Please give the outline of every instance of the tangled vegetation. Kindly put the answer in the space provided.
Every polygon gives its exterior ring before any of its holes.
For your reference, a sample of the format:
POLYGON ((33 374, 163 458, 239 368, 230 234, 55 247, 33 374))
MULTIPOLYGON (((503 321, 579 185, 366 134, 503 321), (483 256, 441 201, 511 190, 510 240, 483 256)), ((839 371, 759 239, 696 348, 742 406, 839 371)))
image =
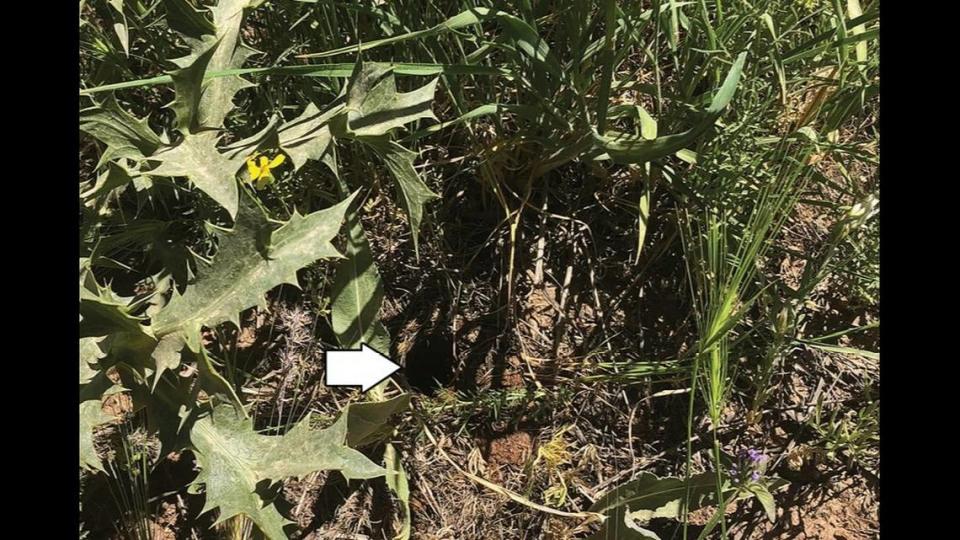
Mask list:
POLYGON ((879 447, 879 2, 868 0, 569 0, 91 0, 80 2, 80 536, 90 538, 591 538, 875 538, 879 447), (324 385, 325 351, 365 345, 387 354, 404 368, 367 392, 324 385), (810 493, 838 502, 835 515, 816 511, 810 493), (839 498, 839 484, 853 486, 856 500, 839 498))

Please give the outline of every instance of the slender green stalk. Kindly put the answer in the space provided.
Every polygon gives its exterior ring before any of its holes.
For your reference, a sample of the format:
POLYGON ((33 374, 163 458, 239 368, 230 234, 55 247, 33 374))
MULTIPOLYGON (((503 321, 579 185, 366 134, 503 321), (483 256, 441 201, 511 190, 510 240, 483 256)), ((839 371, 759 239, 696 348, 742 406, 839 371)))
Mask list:
POLYGON ((617 9, 616 0, 606 0, 604 4, 605 22, 604 54, 601 62, 602 72, 598 100, 597 123, 597 131, 601 134, 605 133, 607 121, 607 111, 609 103, 610 87, 612 78, 614 55, 613 51, 617 9))

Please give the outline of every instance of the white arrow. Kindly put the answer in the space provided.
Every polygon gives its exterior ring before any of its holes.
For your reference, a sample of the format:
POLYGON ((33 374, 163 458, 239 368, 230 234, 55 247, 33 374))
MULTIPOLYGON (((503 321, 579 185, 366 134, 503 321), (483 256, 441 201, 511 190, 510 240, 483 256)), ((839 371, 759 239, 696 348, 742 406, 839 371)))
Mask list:
POLYGON ((397 371, 401 367, 385 356, 365 344, 361 344, 361 348, 357 350, 330 350, 326 352, 326 386, 360 386, 364 393, 397 371))

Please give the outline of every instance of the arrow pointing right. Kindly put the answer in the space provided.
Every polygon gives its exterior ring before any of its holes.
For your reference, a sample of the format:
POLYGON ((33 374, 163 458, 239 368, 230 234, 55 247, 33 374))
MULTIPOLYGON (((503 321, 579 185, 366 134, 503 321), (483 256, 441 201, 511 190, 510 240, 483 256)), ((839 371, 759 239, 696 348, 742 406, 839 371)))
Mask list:
POLYGON ((325 382, 327 386, 360 386, 362 391, 365 392, 399 370, 401 366, 393 362, 387 357, 362 342, 360 350, 327 350, 326 355, 326 369, 325 382))

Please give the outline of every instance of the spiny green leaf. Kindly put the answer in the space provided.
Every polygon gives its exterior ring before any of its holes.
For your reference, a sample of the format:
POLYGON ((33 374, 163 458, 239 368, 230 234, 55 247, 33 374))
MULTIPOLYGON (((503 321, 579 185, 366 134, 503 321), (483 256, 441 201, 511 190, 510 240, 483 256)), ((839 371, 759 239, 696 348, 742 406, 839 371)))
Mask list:
POLYGON ((343 104, 340 100, 321 112, 313 103, 308 104, 303 113, 296 118, 281 125, 279 117, 274 117, 264 128, 254 135, 225 147, 226 154, 232 159, 249 157, 257 152, 280 148, 291 159, 295 171, 302 167, 308 160, 321 159, 330 147, 332 140, 328 122, 343 110, 343 104))
MULTIPOLYGON (((239 41, 239 32, 244 9, 258 4, 249 0, 221 0, 217 5, 211 8, 218 46, 205 71, 219 71, 240 68, 254 52, 239 41)), ((204 84, 199 110, 201 127, 218 128, 222 126, 226 116, 233 107, 233 99, 237 92, 254 84, 236 76, 209 80, 204 84)))
POLYGON ((126 158, 140 160, 155 153, 162 143, 160 139, 149 127, 146 119, 139 119, 120 107, 112 95, 98 105, 80 111, 80 129, 108 146, 101 159, 101 164, 115 158, 126 158))
POLYGON ((118 365, 118 372, 125 387, 129 388, 134 410, 145 410, 146 426, 149 431, 158 435, 164 454, 181 450, 189 445, 189 428, 184 429, 204 407, 198 404, 198 395, 204 385, 197 385, 193 379, 177 376, 164 378, 153 388, 147 377, 129 365, 118 365))
POLYGON ((370 146, 383 161, 394 178, 398 187, 402 205, 407 212, 415 251, 418 251, 418 236, 423 213, 423 206, 427 203, 440 197, 429 189, 417 173, 413 165, 413 161, 418 155, 393 141, 382 138, 363 138, 362 142, 370 146))
POLYGON ((196 282, 182 295, 175 292, 167 306, 154 317, 153 324, 158 336, 178 331, 184 332, 187 338, 198 333, 202 326, 213 327, 224 322, 238 323, 239 312, 264 303, 264 295, 273 288, 285 282, 297 286, 296 271, 320 259, 342 257, 330 243, 338 232, 345 212, 355 194, 332 207, 303 216, 295 212, 289 221, 268 235, 269 246, 263 245, 264 230, 272 226, 257 208, 245 205, 243 211, 238 214, 233 231, 220 234, 220 247, 212 266, 198 268, 196 282))
POLYGON ((214 25, 199 11, 195 8, 186 0, 164 0, 166 12, 166 21, 170 28, 184 36, 199 39, 205 34, 212 34, 216 31, 214 25))
POLYGON ((95 200, 87 203, 91 204, 97 200, 105 197, 115 190, 123 187, 132 181, 133 177, 130 170, 123 164, 111 160, 106 171, 100 173, 95 184, 85 191, 80 194, 80 198, 88 200, 91 199, 95 200))
POLYGON ((110 334, 127 332, 142 333, 149 331, 141 324, 141 319, 129 313, 129 299, 118 297, 109 287, 101 287, 92 280, 92 274, 87 274, 90 278, 87 285, 80 287, 80 315, 79 330, 81 338, 105 336, 110 334))
POLYGON ((123 388, 114 383, 99 366, 99 360, 105 356, 100 347, 101 338, 82 338, 79 343, 80 368, 79 379, 79 395, 81 430, 80 434, 81 466, 86 466, 92 468, 99 468, 99 460, 93 449, 92 430, 98 425, 108 421, 113 418, 101 412, 101 404, 104 397, 123 390, 123 388))
POLYGON ((196 49, 187 56, 172 60, 180 69, 168 72, 172 79, 176 95, 175 100, 169 106, 173 109, 176 116, 176 127, 185 134, 197 132, 200 126, 199 110, 203 84, 204 74, 220 43, 218 40, 211 40, 207 39, 200 42, 196 49))
POLYGON ((355 137, 373 137, 385 135, 392 130, 422 118, 437 120, 431 108, 438 79, 435 79, 426 85, 407 93, 397 92, 392 65, 377 63, 363 63, 358 61, 347 90, 346 114, 334 125, 334 133, 339 136, 344 135, 355 137))
POLYGON ((95 449, 93 437, 93 430, 99 425, 110 421, 114 418, 103 412, 100 399, 82 401, 79 406, 80 438, 79 442, 80 458, 80 466, 91 470, 104 471, 102 463, 95 449))
POLYGON ((331 324, 341 347, 349 349, 359 349, 363 342, 383 354, 388 354, 390 346, 390 335, 379 319, 379 313, 384 296, 382 283, 356 210, 347 213, 347 240, 345 259, 339 263, 332 290, 331 324))
POLYGON ((217 134, 212 132, 204 132, 199 134, 187 134, 181 143, 176 146, 168 148, 152 156, 151 160, 160 161, 160 165, 149 173, 154 176, 186 177, 202 191, 227 210, 231 217, 236 217, 238 205, 238 191, 236 175, 243 162, 242 158, 230 159, 216 149, 217 134))
POLYGON ((233 105, 233 99, 236 93, 252 84, 242 78, 235 76, 204 80, 207 72, 216 72, 240 68, 254 51, 242 45, 239 40, 239 31, 244 9, 254 3, 249 0, 222 0, 210 8, 213 18, 213 31, 198 38, 185 37, 192 51, 186 56, 173 61, 181 68, 169 73, 175 87, 177 97, 172 106, 177 114, 177 126, 181 131, 195 133, 201 128, 212 129, 220 128, 233 105))
POLYGON ((79 340, 79 384, 83 385, 90 382, 97 374, 99 371, 91 366, 98 364, 99 359, 105 356, 99 346, 99 342, 103 339, 99 338, 86 337, 79 340))
POLYGON ((185 345, 185 341, 182 335, 177 333, 173 333, 164 336, 160 339, 151 355, 155 365, 154 388, 165 370, 174 370, 179 367, 181 359, 181 352, 185 345))
POLYGON ((150 355, 157 345, 157 339, 151 336, 149 327, 142 326, 143 331, 127 331, 110 333, 103 341, 101 347, 107 356, 104 361, 104 365, 113 365, 120 362, 144 371, 154 371, 154 366, 150 355))
POLYGON ((343 418, 338 419, 332 426, 324 430, 317 430, 310 427, 311 416, 309 414, 282 437, 275 448, 277 452, 272 459, 264 459, 262 471, 263 477, 277 480, 288 477, 302 477, 319 470, 337 470, 348 480, 375 478, 386 474, 386 470, 378 466, 361 453, 347 446, 347 425, 343 418))
MULTIPOLYGON (((673 477, 660 478, 651 473, 643 472, 635 479, 618 486, 604 495, 591 506, 590 511, 605 514, 609 516, 602 529, 592 536, 590 540, 611 540, 623 538, 629 528, 624 524, 629 511, 629 519, 641 525, 654 518, 680 519, 681 503, 686 497, 688 486, 684 479, 673 477)), ((690 494, 689 509, 694 510, 712 502, 716 489, 716 473, 704 473, 690 478, 689 485, 690 494)), ((640 536, 640 532, 632 528, 634 538, 648 538, 649 536, 640 536)))
POLYGON ((267 504, 257 492, 258 482, 274 483, 288 477, 300 477, 318 470, 338 470, 348 479, 363 479, 383 476, 387 471, 373 463, 362 454, 345 446, 346 428, 345 416, 325 430, 311 429, 309 415, 283 436, 268 436, 257 434, 253 429, 252 421, 241 416, 231 406, 216 407, 213 415, 196 421, 191 431, 191 438, 201 471, 194 483, 205 485, 206 501, 202 512, 219 509, 218 523, 239 514, 247 515, 269 539, 286 539, 282 528, 291 522, 285 519, 272 504, 267 504))
POLYGON ((352 447, 362 447, 375 443, 381 438, 377 436, 388 426, 388 422, 392 416, 405 410, 409 407, 410 395, 405 393, 388 400, 382 401, 360 402, 350 403, 341 414, 346 417, 347 433, 347 444, 352 447))
POLYGON ((281 119, 278 115, 273 115, 265 127, 256 133, 246 138, 230 144, 222 148, 224 154, 232 160, 249 158, 257 152, 279 147, 278 131, 281 119))
POLYGON ((291 159, 294 165, 294 170, 298 170, 309 160, 322 158, 329 148, 332 138, 328 124, 331 119, 343 110, 342 102, 332 105, 322 112, 312 103, 308 104, 303 113, 295 119, 285 124, 279 128, 279 145, 291 159))

